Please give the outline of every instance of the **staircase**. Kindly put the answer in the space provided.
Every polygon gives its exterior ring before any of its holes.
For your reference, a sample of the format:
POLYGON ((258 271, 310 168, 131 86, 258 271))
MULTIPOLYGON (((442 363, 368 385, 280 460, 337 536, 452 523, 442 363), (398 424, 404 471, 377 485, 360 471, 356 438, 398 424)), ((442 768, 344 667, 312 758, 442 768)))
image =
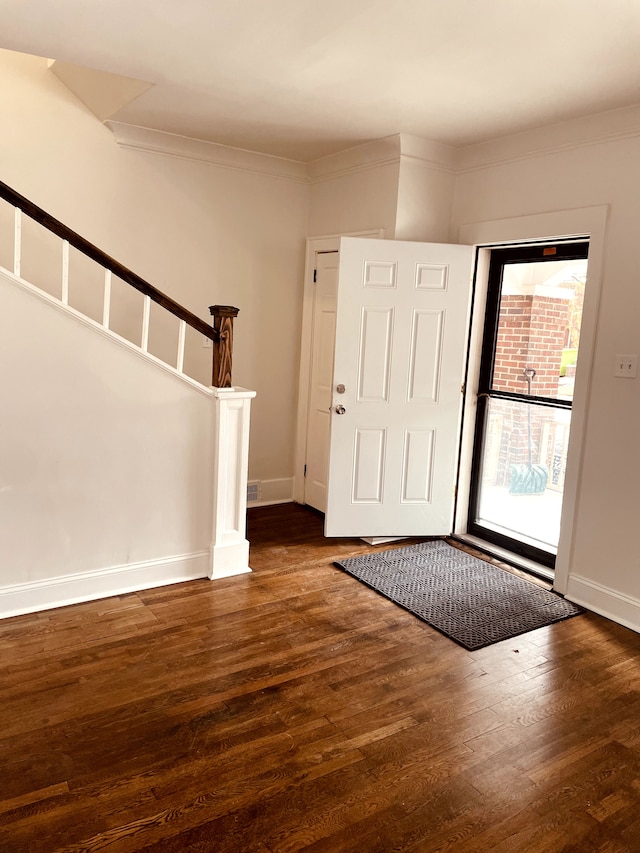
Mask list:
POLYGON ((237 309, 212 305, 212 327, 4 184, 0 183, 0 361, 3 366, 0 457, 0 618, 197 578, 218 578, 249 571, 245 521, 250 405, 254 392, 231 386, 232 326, 237 309), (211 386, 189 373, 204 337, 212 342, 215 375, 211 386))

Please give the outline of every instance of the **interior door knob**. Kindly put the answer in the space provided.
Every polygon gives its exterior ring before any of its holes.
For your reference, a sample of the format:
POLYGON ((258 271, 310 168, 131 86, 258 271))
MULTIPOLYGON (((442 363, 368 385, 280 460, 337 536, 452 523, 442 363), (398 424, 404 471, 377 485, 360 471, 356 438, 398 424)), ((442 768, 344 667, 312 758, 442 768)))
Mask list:
POLYGON ((345 414, 346 410, 344 406, 342 405, 337 405, 334 410, 336 414, 341 415, 345 414))

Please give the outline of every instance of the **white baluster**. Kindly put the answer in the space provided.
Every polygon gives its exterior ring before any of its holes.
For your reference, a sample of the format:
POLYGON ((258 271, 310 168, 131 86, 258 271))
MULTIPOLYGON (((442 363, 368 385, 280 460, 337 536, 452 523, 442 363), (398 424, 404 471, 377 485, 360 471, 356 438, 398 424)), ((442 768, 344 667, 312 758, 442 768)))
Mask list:
POLYGON ((151 300, 148 295, 144 297, 143 321, 142 326, 142 334, 141 349, 146 352, 148 349, 150 315, 151 300))
POLYGON ((104 289, 103 310, 103 315, 102 324, 105 328, 109 329, 110 319, 111 289, 112 279, 112 273, 110 269, 105 269, 104 289))
POLYGON ((22 212, 17 206, 14 210, 14 274, 19 277, 21 273, 21 246, 22 242, 21 238, 22 232, 22 212))
POLYGON ((61 300, 63 303, 68 305, 69 299, 69 242, 63 239, 62 248, 62 281, 61 300))
POLYGON ((179 327, 178 346, 177 362, 176 369, 181 373, 183 372, 186 335, 186 321, 182 320, 181 319, 179 327))

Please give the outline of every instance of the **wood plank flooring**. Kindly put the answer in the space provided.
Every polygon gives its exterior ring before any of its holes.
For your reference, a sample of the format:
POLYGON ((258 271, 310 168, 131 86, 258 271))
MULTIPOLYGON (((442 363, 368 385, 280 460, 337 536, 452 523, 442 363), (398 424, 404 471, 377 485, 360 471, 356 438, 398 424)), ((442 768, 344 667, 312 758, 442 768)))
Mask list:
POLYGON ((375 853, 402 851, 569 853, 640 851, 640 636, 591 613, 470 653, 331 565, 335 558, 374 550, 358 540, 324 540, 318 514, 291 504, 250 510, 251 575, 167 587, 0 622, 0 849, 1 853, 70 851, 264 853, 306 850, 375 853))

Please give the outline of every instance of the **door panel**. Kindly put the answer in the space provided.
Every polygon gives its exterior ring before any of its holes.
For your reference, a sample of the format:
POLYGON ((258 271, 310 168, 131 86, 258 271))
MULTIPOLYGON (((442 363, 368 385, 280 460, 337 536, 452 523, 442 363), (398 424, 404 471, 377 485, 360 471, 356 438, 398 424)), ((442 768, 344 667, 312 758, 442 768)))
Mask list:
POLYGON ((386 430, 382 428, 357 428, 355 430, 355 450, 353 472, 353 484, 352 501, 355 505, 359 503, 372 504, 381 504, 383 497, 383 483, 386 443, 386 430))
POLYGON ((433 469, 433 454, 435 433, 433 429, 415 429, 406 431, 405 438, 403 468, 402 503, 427 503, 431 501, 433 469))
POLYGON ((328 496, 325 534, 331 536, 382 536, 437 535, 451 533, 461 405, 461 386, 466 353, 473 256, 473 247, 350 238, 341 239, 332 406, 328 496), (343 394, 335 393, 338 383, 346 386, 343 394), (344 407, 344 414, 338 414, 335 407, 344 407))
POLYGON ((444 323, 444 312, 420 309, 414 310, 409 369, 410 377, 409 400, 424 400, 436 403, 438 396, 438 386, 441 373, 441 364, 442 342, 444 323))
POLYGON ((360 349, 358 363, 357 398, 358 402, 388 402, 393 320, 393 308, 363 307, 360 332, 360 349))

